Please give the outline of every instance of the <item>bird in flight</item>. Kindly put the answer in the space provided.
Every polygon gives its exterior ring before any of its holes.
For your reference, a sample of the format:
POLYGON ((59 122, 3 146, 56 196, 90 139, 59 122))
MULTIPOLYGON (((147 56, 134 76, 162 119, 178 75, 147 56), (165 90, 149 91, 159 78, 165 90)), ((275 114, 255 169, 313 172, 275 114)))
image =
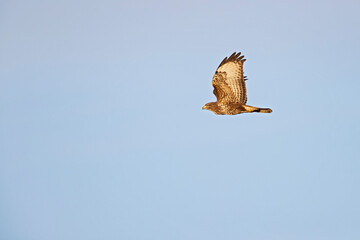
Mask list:
POLYGON ((208 103, 204 105, 202 109, 209 110, 218 115, 234 115, 249 112, 271 113, 273 111, 269 108, 262 108, 246 105, 247 100, 245 80, 247 80, 244 74, 243 69, 243 65, 246 60, 241 54, 241 52, 237 53, 235 52, 228 58, 226 57, 220 64, 216 71, 214 76, 212 80, 212 84, 214 88, 213 92, 217 99, 217 101, 208 103))

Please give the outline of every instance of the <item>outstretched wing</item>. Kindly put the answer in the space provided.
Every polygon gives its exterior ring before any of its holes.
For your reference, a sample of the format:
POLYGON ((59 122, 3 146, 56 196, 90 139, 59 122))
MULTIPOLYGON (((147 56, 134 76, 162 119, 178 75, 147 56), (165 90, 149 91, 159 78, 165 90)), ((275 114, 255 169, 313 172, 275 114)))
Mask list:
POLYGON ((213 94, 217 97, 217 101, 221 103, 240 103, 245 104, 247 100, 246 91, 245 79, 243 71, 243 63, 246 61, 239 51, 239 53, 234 52, 229 58, 226 57, 220 64, 213 78, 212 83, 214 89, 213 94))

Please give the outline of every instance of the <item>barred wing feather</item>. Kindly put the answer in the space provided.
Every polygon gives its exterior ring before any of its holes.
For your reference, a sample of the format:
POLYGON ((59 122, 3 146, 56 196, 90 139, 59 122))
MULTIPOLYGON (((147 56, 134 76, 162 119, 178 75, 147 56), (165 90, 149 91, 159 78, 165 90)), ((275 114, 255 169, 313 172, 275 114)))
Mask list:
POLYGON ((239 51, 239 53, 234 52, 229 58, 226 57, 220 64, 213 78, 212 83, 214 87, 214 93, 217 98, 218 102, 226 103, 233 102, 245 104, 247 100, 245 80, 243 70, 243 63, 246 61, 239 51))

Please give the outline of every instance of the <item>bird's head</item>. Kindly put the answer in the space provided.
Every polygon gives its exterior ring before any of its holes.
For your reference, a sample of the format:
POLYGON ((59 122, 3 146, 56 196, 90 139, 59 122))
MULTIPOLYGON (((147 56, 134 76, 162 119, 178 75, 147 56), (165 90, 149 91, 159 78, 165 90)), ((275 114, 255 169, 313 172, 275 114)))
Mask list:
POLYGON ((207 104, 205 104, 202 108, 202 110, 205 110, 209 109, 209 105, 207 104))
POLYGON ((206 104, 201 108, 204 110, 208 110, 212 111, 216 108, 217 104, 216 102, 211 102, 206 104))

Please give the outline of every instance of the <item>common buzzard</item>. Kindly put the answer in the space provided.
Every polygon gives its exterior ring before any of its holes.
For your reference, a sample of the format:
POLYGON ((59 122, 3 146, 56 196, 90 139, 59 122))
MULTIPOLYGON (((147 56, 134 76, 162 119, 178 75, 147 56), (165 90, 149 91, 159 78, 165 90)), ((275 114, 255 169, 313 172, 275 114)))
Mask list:
POLYGON ((216 71, 214 76, 212 80, 212 84, 214 88, 213 92, 217 99, 217 101, 208 103, 203 106, 203 109, 209 110, 213 112, 218 115, 234 115, 242 113, 251 112, 270 113, 273 111, 269 108, 262 108, 245 105, 247 101, 246 89, 245 80, 247 80, 243 72, 243 63, 247 60, 242 56, 240 51, 239 53, 234 52, 229 58, 226 57, 220 64, 216 71))

